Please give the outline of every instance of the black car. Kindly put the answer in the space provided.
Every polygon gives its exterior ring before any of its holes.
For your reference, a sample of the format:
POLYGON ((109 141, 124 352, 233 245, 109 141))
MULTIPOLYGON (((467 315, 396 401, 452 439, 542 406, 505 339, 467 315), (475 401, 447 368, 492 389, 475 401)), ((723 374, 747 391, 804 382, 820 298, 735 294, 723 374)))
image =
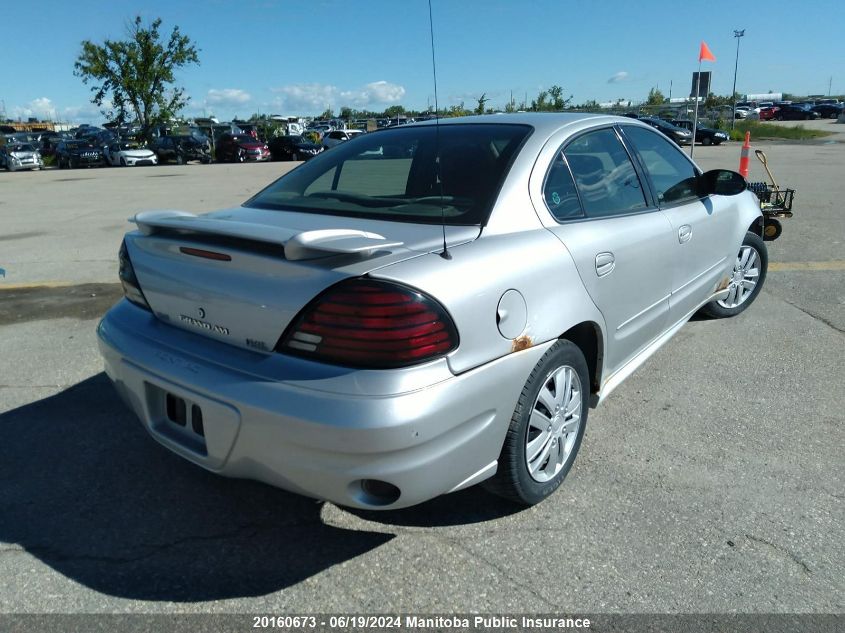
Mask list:
POLYGON ((827 103, 823 104, 818 104, 811 108, 812 111, 817 113, 823 118, 836 118, 842 114, 845 108, 842 104, 827 103))
POLYGON ((271 154, 271 160, 275 161, 284 160, 304 161, 316 155, 322 151, 322 147, 309 141, 301 136, 294 135, 271 138, 268 144, 271 154))
POLYGON ((55 148, 55 162, 57 167, 61 169, 66 168, 71 168, 97 166, 104 166, 104 158, 102 149, 93 143, 82 139, 75 139, 73 140, 64 140, 57 144, 55 148))
MULTIPOLYGON (((699 123, 696 128, 695 141, 705 145, 718 145, 729 139, 729 134, 723 131, 707 127, 699 123)), ((674 120, 670 122, 677 127, 685 129, 691 132, 693 128, 693 121, 684 119, 682 120, 674 120)))
POLYGON ((820 113, 813 111, 807 104, 791 104, 779 106, 779 110, 775 114, 775 118, 780 121, 787 120, 811 120, 820 118, 820 113))
POLYGON ((173 135, 160 137, 149 146, 158 156, 160 163, 165 163, 169 161, 173 161, 180 165, 195 160, 207 164, 211 162, 211 157, 207 145, 191 135, 173 135))
POLYGON ((688 130, 678 127, 661 119, 650 117, 641 117, 639 120, 655 128, 677 144, 680 145, 686 145, 692 143, 692 132, 688 130))

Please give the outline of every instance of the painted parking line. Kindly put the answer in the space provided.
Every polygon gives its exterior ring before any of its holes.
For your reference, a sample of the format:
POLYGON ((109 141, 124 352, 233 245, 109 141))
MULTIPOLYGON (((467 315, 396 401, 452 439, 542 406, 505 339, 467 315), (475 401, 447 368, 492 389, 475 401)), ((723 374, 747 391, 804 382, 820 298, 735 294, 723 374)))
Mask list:
POLYGON ((845 260, 831 260, 833 261, 810 262, 770 262, 768 266, 768 271, 780 272, 781 271, 828 271, 845 270, 845 260))

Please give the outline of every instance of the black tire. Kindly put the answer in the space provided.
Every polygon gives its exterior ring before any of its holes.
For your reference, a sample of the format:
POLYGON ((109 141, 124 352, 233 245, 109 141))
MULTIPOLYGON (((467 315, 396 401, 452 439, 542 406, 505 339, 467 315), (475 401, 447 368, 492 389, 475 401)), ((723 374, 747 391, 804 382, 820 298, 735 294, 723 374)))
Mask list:
MULTIPOLYGON (((744 250, 749 247, 755 252, 759 262, 757 280, 751 292, 737 304, 731 306, 731 295, 723 301, 713 301, 702 307, 701 312, 712 318, 726 318, 738 315, 750 306, 759 294, 765 282, 768 264, 767 246, 757 233, 747 232, 738 255, 734 270, 736 275, 744 250)), ((729 288, 733 289, 736 278, 731 277, 729 288)))
MULTIPOLYGON (((497 474, 484 483, 485 488, 497 495, 523 505, 534 505, 551 495, 560 485, 570 470, 579 450, 587 422, 589 390, 590 383, 587 365, 583 353, 575 344, 567 340, 560 340, 551 347, 538 362, 525 383, 512 417, 499 459, 497 474), (569 423, 544 407, 540 399, 540 392, 547 384, 554 386, 554 375, 568 369, 571 376, 577 376, 577 382, 571 377, 572 393, 574 399, 576 386, 580 398, 577 428, 566 434, 558 448, 565 443, 569 445, 568 452, 560 456, 562 460, 555 474, 545 481, 539 481, 530 473, 527 452, 528 442, 540 439, 536 433, 531 435, 532 430, 537 430, 529 424, 536 407, 550 412, 549 431, 558 423, 563 430, 569 423)), ((552 465, 549 459, 541 458, 536 462, 540 467, 544 464, 552 465)), ((556 446, 552 441, 553 433, 548 433, 549 440, 544 445, 556 446)), ((550 452, 561 449, 550 448, 550 452)), ((564 410, 569 407, 564 403, 564 410)))
POLYGON ((243 151, 239 151, 236 157, 237 162, 242 163, 246 162, 246 157, 244 152, 243 151))
POLYGON ((291 156, 291 160, 294 161, 299 161, 300 159, 298 153, 299 152, 293 152, 291 156))
POLYGON ((703 137, 702 141, 702 145, 708 146, 712 144, 712 139, 709 137, 703 137))
POLYGON ((176 161, 177 165, 184 165, 186 161, 185 162, 185 158, 181 153, 177 153, 176 156, 176 161))
POLYGON ((120 166, 122 167, 127 167, 125 159, 122 156, 120 159, 120 166))
POLYGON ((784 119, 783 115, 779 115, 775 118, 779 121, 783 121, 784 119))

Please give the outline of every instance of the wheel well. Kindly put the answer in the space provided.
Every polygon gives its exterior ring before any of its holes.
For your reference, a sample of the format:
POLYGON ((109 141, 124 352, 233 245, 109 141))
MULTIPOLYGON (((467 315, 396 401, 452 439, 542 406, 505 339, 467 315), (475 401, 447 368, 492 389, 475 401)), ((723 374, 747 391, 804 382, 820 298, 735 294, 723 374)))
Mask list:
POLYGON ((568 340, 577 345, 584 355, 588 366, 591 384, 591 393, 596 393, 600 390, 603 359, 603 341, 600 327, 595 322, 583 322, 571 328, 562 334, 559 338, 568 340))

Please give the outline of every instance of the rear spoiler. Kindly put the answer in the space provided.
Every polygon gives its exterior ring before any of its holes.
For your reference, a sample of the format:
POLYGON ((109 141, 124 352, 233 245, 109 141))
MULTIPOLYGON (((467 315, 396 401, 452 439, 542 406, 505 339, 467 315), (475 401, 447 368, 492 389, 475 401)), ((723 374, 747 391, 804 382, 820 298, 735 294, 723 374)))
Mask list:
POLYGON ((189 237, 193 235, 212 235, 259 242, 283 247, 285 258, 289 260, 315 259, 340 254, 354 254, 369 256, 377 251, 403 246, 402 241, 388 241, 384 236, 374 233, 350 229, 324 229, 304 232, 280 227, 200 216, 183 211, 167 210, 141 212, 128 219, 138 226, 139 231, 145 235, 152 235, 158 232, 176 233, 189 237))

